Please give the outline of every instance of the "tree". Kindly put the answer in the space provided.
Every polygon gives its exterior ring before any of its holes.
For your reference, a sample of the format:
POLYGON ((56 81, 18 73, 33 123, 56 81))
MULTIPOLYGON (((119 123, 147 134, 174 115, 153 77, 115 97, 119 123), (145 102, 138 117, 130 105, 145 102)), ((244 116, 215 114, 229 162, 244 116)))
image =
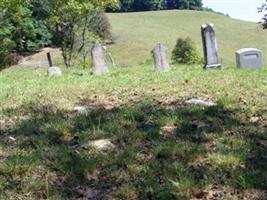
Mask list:
POLYGON ((65 65, 69 67, 73 65, 72 61, 74 60, 75 56, 75 49, 79 49, 77 50, 80 51, 84 48, 84 42, 85 36, 88 30, 88 25, 90 17, 89 17, 92 11, 100 11, 109 6, 113 7, 118 5, 118 0, 101 0, 103 1, 95 0, 96 1, 88 0, 75 0, 71 1, 67 0, 51 0, 50 5, 50 11, 51 17, 50 15, 49 21, 50 27, 54 27, 53 31, 58 44, 61 48, 64 61, 65 65), (81 39, 80 47, 76 48, 75 45, 77 40, 81 39))
POLYGON ((15 49, 20 52, 34 50, 44 46, 50 43, 51 36, 42 20, 44 19, 37 19, 33 14, 31 1, 11 0, 10 1, 0 0, 0 11, 2 15, 0 32, 2 33, 0 39, 0 40, 9 39, 13 41, 15 45, 15 49), (7 29, 9 34, 6 34, 7 29))
POLYGON ((145 11, 154 10, 173 9, 183 9, 200 10, 202 7, 202 0, 120 0, 120 7, 117 11, 123 12, 136 11, 145 11))
POLYGON ((263 28, 267 28, 267 0, 266 1, 266 3, 262 4, 263 5, 259 8, 259 12, 263 13, 264 14, 262 20, 262 22, 263 28))
MULTIPOLYGON (((13 64, 17 61, 16 53, 35 50, 50 44, 51 35, 48 30, 44 23, 44 18, 37 18, 34 11, 32 3, 33 1, 38 2, 36 1, 42 2, 42 0, 34 0, 30 1, 18 0, 0 0, 0 41, 1 45, 0 50, 0 68, 13 64)), ((42 9, 41 5, 39 9, 42 9)))
POLYGON ((133 6, 134 0, 121 0, 120 3, 120 9, 122 12, 126 12, 133 11, 133 6))

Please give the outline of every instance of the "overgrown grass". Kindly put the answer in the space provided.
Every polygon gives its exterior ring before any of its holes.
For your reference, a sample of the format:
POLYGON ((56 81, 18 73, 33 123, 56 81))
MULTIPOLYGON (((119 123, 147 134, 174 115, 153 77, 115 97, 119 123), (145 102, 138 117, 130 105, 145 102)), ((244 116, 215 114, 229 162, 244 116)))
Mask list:
POLYGON ((172 66, 172 71, 165 73, 155 72, 152 66, 141 66, 134 68, 113 68, 108 75, 97 77, 89 75, 89 71, 76 69, 63 70, 63 76, 58 78, 47 78, 44 70, 10 69, 0 72, 0 126, 0 199, 146 199, 253 199, 266 199, 267 177, 267 141, 267 85, 267 70, 258 71, 230 69, 206 71, 199 66, 172 66), (110 139, 116 148, 101 152, 92 149, 89 143, 97 139, 110 139), (212 107, 190 106, 183 103, 190 98, 202 98, 216 102, 217 106, 212 107), (78 114, 73 110, 76 105, 90 106, 90 111, 86 114, 78 114), (252 123, 251 117, 258 118, 252 123))
MULTIPOLYGON (((234 19, 221 15, 209 12, 188 11, 174 10, 172 11, 157 11, 149 12, 127 13, 116 13, 108 14, 113 29, 113 33, 116 44, 109 46, 118 64, 122 66, 134 66, 138 64, 147 62, 151 57, 150 52, 156 43, 160 42, 167 46, 170 54, 173 49, 179 37, 184 38, 189 37, 197 44, 198 50, 201 56, 203 55, 202 50, 202 45, 200 29, 201 25, 208 23, 214 23, 218 44, 220 60, 224 67, 235 67, 235 51, 241 48, 251 47, 261 49, 266 56, 267 52, 267 47, 266 43, 267 39, 267 32, 258 24, 234 19)), ((267 57, 265 56, 264 60, 267 64, 267 57)))

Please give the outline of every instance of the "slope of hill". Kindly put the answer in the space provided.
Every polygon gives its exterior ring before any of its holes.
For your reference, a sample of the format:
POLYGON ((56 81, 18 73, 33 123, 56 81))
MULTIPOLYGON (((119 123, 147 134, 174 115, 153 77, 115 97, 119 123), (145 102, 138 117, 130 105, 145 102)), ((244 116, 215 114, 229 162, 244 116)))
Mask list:
POLYGON ((79 67, 68 68, 62 67, 62 77, 48 77, 46 68, 34 67, 35 59, 41 61, 46 56, 44 51, 42 57, 38 54, 28 58, 25 67, 13 67, 0 71, 0 199, 14 199, 33 200, 37 199, 62 200, 94 199, 135 200, 151 199, 156 200, 187 200, 191 199, 222 200, 267 200, 267 68, 260 70, 238 70, 234 68, 234 49, 249 46, 261 48, 266 53, 265 41, 266 37, 260 27, 255 24, 230 19, 222 16, 204 12, 170 11, 172 12, 117 14, 109 14, 114 28, 114 33, 117 37, 117 43, 110 47, 119 64, 136 65, 150 58, 149 51, 158 40, 172 48, 178 36, 190 36, 196 41, 201 51, 200 25, 209 20, 216 25, 221 56, 229 68, 220 70, 204 70, 199 66, 178 66, 165 73, 156 72, 151 63, 138 67, 119 68, 111 67, 109 73, 103 76, 91 76, 89 70, 79 67), (212 102, 213 106, 188 105, 188 100, 192 98, 212 102))
POLYGON ((167 46, 171 52, 178 37, 186 37, 188 36, 195 41, 202 56, 202 45, 200 31, 201 25, 205 23, 213 23, 216 29, 218 44, 220 58, 224 66, 231 67, 235 65, 235 51, 241 48, 250 47, 258 48, 262 50, 265 55, 267 52, 267 32, 261 28, 259 24, 233 19, 225 16, 209 12, 189 11, 174 10, 172 11, 140 12, 136 13, 112 13, 108 15, 113 28, 113 33, 116 43, 117 44, 111 46, 111 50, 120 66, 131 66, 140 64, 150 59, 150 51, 157 42, 161 42, 167 46))

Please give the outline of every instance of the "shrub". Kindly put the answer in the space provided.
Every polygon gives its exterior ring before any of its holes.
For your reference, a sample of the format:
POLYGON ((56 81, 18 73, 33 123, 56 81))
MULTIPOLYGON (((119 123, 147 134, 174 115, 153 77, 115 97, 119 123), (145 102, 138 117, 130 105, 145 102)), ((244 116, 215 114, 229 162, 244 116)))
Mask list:
POLYGON ((88 31, 97 36, 102 37, 100 38, 106 40, 111 38, 111 26, 108 19, 106 15, 103 11, 93 11, 89 13, 88 17, 88 21, 87 28, 88 26, 88 31))
POLYGON ((198 52, 197 51, 196 46, 192 40, 188 37, 186 39, 178 38, 176 45, 173 51, 172 52, 172 59, 175 63, 186 64, 196 64, 201 62, 201 60, 198 52))
POLYGON ((0 70, 4 69, 6 67, 16 63, 16 56, 12 53, 12 49, 13 51, 15 45, 14 42, 9 39, 5 38, 6 39, 1 40, 0 53, 0 70))

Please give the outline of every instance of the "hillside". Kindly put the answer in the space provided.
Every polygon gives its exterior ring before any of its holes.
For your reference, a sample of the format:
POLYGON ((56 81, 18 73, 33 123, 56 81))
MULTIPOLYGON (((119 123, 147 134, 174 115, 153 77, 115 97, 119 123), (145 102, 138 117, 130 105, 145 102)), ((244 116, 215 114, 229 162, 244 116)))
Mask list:
POLYGON ((223 63, 230 67, 219 70, 203 70, 200 66, 172 65, 170 72, 156 72, 152 63, 147 63, 139 67, 110 67, 108 75, 94 76, 89 73, 89 69, 80 67, 67 68, 61 65, 62 77, 47 77, 47 68, 39 67, 30 59, 36 59, 42 64, 44 51, 27 58, 23 66, 13 67, 0 71, 0 199, 11 199, 34 200, 38 199, 59 200, 79 200, 83 199, 100 200, 250 200, 267 200, 267 68, 260 70, 241 70, 234 67, 234 49, 252 45, 267 51, 263 41, 267 38, 256 24, 234 20, 216 14, 184 11, 158 12, 119 14, 108 14, 113 24, 117 43, 111 46, 114 56, 121 65, 140 66, 136 64, 150 58, 149 52, 157 41, 161 41, 171 48, 179 35, 192 37, 200 45, 200 25, 210 19, 216 26, 223 63), (208 101, 209 105, 189 105, 187 101, 194 99, 208 101))
MULTIPOLYGON (((202 45, 200 31, 201 25, 205 23, 213 23, 215 26, 218 41, 219 55, 224 66, 235 66, 235 51, 241 48, 248 47, 260 48, 266 55, 267 51, 267 31, 262 29, 258 24, 234 19, 221 15, 209 12, 187 11, 180 11, 174 10, 172 11, 138 12, 139 13, 112 13, 108 14, 111 23, 113 28, 113 33, 116 43, 117 44, 111 46, 111 50, 120 66, 133 66, 144 62, 151 57, 150 52, 151 50, 157 42, 161 42, 167 46, 171 52, 178 37, 191 37, 197 44, 199 50, 202 56, 202 45)), ((267 61, 267 56, 264 60, 267 61)))

